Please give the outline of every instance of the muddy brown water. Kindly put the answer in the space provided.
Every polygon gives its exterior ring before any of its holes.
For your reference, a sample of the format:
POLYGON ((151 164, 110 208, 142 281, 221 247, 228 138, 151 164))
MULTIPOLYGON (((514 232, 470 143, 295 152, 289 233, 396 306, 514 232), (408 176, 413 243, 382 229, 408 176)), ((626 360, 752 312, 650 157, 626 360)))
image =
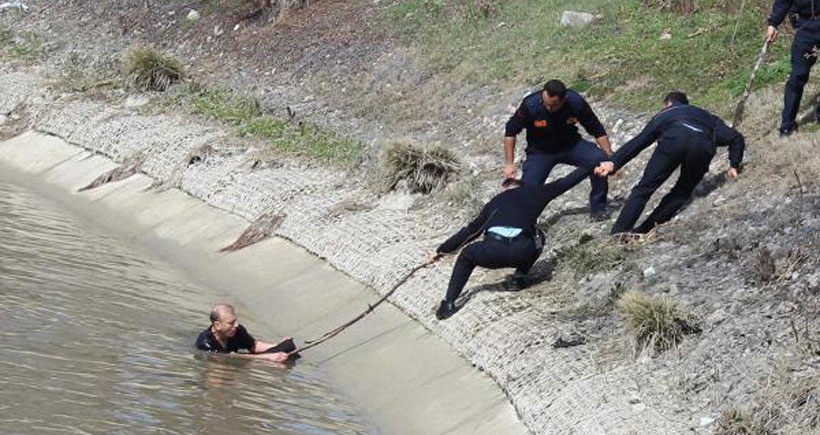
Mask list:
MULTIPOLYGON (((330 386, 319 369, 301 361, 287 370, 265 362, 206 355, 194 350, 191 342, 207 324, 207 312, 217 292, 198 284, 138 247, 90 225, 59 206, 24 189, 0 180, 0 385, 0 424, 3 433, 376 433, 355 408, 330 386)), ((240 320, 254 334, 254 319, 244 316, 238 305, 240 320)), ((274 341, 279 337, 262 337, 274 341)))

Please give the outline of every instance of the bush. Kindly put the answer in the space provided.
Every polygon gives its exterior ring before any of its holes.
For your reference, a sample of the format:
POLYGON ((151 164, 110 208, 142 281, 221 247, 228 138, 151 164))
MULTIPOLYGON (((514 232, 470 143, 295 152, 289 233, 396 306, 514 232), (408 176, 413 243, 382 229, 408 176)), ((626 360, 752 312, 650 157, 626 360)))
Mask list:
POLYGON ((139 46, 134 46, 125 55, 124 63, 126 75, 133 86, 142 91, 164 91, 173 83, 182 79, 184 75, 184 68, 179 60, 150 48, 139 46))
POLYGON ((671 348, 681 341, 684 335, 689 333, 700 332, 699 328, 695 326, 692 317, 686 312, 678 307, 676 303, 664 297, 651 296, 639 291, 630 291, 622 295, 617 304, 625 320, 627 328, 634 336, 636 340, 637 348, 641 349, 652 346, 656 352, 662 352, 671 348))
POLYGON ((459 170, 460 166, 459 162, 455 155, 450 151, 441 147, 435 147, 428 150, 407 142, 395 142, 384 153, 384 163, 387 171, 388 189, 393 190, 401 180, 405 180, 412 192, 429 193, 444 186, 455 177, 459 170))

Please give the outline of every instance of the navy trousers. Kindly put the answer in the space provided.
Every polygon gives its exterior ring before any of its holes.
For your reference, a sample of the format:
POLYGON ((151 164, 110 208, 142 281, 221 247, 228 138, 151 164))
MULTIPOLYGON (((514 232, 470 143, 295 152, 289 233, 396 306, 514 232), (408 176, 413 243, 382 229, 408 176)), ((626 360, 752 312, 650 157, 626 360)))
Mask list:
POLYGON ((683 139, 679 142, 658 144, 648 163, 641 180, 631 192, 612 230, 612 234, 627 232, 646 233, 659 224, 670 220, 690 198, 695 188, 707 171, 715 152, 709 143, 687 142, 683 139), (680 176, 671 190, 661 201, 646 220, 637 229, 633 227, 641 215, 650 197, 672 174, 680 166, 680 176))
MULTIPOLYGON (((606 160, 606 156, 602 150, 593 143, 585 140, 580 140, 576 145, 562 152, 550 154, 535 152, 529 152, 523 165, 522 181, 526 184, 539 185, 545 182, 554 166, 560 163, 571 165, 577 167, 585 167, 589 168, 597 166, 601 162, 606 160)), ((606 178, 590 175, 591 186, 590 199, 590 212, 597 213, 605 211, 607 202, 608 182, 606 178)))
MULTIPOLYGON (((809 79, 810 72, 817 60, 817 55, 812 55, 814 48, 820 49, 820 19, 807 20, 799 18, 794 24, 797 29, 791 49, 791 58, 792 70, 786 85, 784 95, 784 107, 782 113, 781 130, 793 130, 796 126, 795 122, 799 109, 805 86, 809 79)), ((820 114, 820 108, 817 113, 820 114)))
POLYGON ((525 274, 530 270, 540 255, 543 248, 537 248, 533 237, 522 237, 510 242, 506 242, 488 238, 468 245, 461 251, 455 264, 453 270, 445 298, 449 302, 454 302, 459 296, 476 266, 492 269, 509 268, 516 268, 516 273, 525 274))

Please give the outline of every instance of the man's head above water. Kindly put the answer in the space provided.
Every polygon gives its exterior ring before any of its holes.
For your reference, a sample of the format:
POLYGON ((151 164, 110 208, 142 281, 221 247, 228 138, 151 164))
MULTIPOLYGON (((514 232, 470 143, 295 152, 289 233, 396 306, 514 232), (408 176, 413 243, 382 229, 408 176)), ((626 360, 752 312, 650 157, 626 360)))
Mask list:
POLYGON ((238 325, 238 323, 234 308, 231 304, 220 303, 213 306, 210 315, 210 317, 212 332, 223 337, 232 337, 236 332, 238 325))

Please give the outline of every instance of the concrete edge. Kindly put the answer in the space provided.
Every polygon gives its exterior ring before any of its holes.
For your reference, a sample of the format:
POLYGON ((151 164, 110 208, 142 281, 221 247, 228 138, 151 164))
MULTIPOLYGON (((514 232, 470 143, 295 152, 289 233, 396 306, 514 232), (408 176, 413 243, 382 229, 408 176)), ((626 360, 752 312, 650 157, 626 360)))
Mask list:
MULTIPOLYGON (((76 191, 100 174, 117 166, 112 160, 69 144, 56 137, 28 132, 0 143, 0 164, 3 176, 60 202, 97 223, 149 248, 153 253, 190 274, 196 280, 212 287, 226 289, 226 299, 238 301, 269 328, 286 332, 300 340, 316 337, 358 314, 379 296, 376 292, 347 276, 301 248, 282 239, 272 239, 230 254, 216 252, 234 240, 249 225, 246 220, 217 209, 177 190, 147 191, 153 180, 145 176, 138 175, 82 193, 76 191)), ((364 320, 332 340, 307 352, 301 363, 316 364, 329 375, 331 382, 350 398, 379 429, 387 433, 489 433, 528 433, 507 397, 489 377, 474 368, 443 341, 390 305, 385 304, 364 320)))

